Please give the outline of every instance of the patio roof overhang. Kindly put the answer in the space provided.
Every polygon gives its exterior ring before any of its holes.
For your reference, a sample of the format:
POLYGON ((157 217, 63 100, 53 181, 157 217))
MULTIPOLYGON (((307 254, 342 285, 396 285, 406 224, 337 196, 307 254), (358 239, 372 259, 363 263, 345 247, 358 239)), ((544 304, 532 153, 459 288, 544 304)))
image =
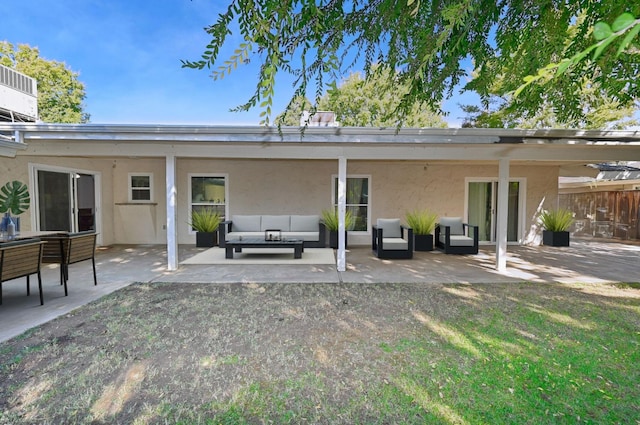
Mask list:
POLYGON ((161 157, 168 155, 183 157, 302 159, 333 159, 345 157, 351 160, 408 160, 457 160, 494 161, 500 158, 518 161, 564 161, 568 163, 628 160, 640 160, 640 131, 535 130, 493 129, 412 129, 333 127, 309 127, 302 132, 300 127, 284 127, 279 130, 275 127, 241 126, 124 125, 0 123, 0 134, 16 139, 21 138, 29 149, 22 154, 61 156, 116 156, 161 157))
POLYGON ((25 150, 27 147, 22 141, 21 133, 15 131, 13 137, 0 134, 0 156, 9 157, 15 157, 18 150, 25 150))
MULTIPOLYGON (((277 128, 254 126, 143 125, 45 124, 13 123, 0 125, 0 133, 11 139, 13 143, 24 141, 27 147, 20 155, 83 157, 160 157, 166 160, 167 233, 168 267, 171 271, 177 267, 177 234, 175 220, 176 190, 175 186, 176 162, 179 158, 318 159, 338 160, 340 182, 346 181, 346 162, 356 160, 487 161, 498 164, 499 174, 498 215, 499 219, 496 255, 496 268, 503 271, 506 267, 506 253, 507 241, 506 226, 509 167, 511 163, 528 162, 552 163, 559 166, 614 161, 640 161, 640 131, 528 130, 500 129, 416 129, 325 127, 309 127, 303 131, 298 127, 277 128)), ((339 232, 338 270, 344 270, 345 254, 343 232, 339 232)), ((339 210, 344 212, 344 204, 339 201, 339 210)), ((344 215, 340 223, 344 227, 344 215)))

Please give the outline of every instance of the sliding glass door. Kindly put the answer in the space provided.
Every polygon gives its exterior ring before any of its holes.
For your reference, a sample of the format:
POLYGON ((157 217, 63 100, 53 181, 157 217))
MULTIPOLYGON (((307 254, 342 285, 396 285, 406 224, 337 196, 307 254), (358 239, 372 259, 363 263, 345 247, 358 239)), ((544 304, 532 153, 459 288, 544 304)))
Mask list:
POLYGON ((95 177, 91 174, 82 174, 71 171, 58 171, 43 169, 35 169, 36 178, 37 208, 37 229, 42 230, 57 230, 74 232, 88 230, 95 230, 95 213, 96 209, 95 190, 95 177))
MULTIPOLYGON (((493 180, 486 181, 472 181, 468 182, 468 188, 467 209, 468 215, 467 219, 470 224, 479 226, 479 240, 482 242, 488 242, 492 243, 496 242, 497 206, 498 181, 493 180)), ((508 198, 507 239, 510 242, 516 242, 520 240, 520 224, 521 200, 524 199, 522 192, 523 186, 520 181, 509 181, 508 198)))

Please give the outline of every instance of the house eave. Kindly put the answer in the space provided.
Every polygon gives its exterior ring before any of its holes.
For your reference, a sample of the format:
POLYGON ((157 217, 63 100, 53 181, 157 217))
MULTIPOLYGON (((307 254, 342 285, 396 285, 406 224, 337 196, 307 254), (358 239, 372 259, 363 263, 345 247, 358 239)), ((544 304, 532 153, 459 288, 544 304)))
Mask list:
POLYGON ((572 145, 576 144, 597 145, 640 145, 640 131, 612 131, 555 129, 537 130, 458 128, 454 129, 426 128, 402 128, 346 127, 281 127, 210 125, 144 125, 122 124, 58 124, 36 123, 0 123, 0 133, 19 131, 24 133, 25 139, 68 140, 127 140, 156 142, 160 141, 221 142, 231 142, 235 141, 265 143, 369 143, 421 144, 551 144, 572 145))

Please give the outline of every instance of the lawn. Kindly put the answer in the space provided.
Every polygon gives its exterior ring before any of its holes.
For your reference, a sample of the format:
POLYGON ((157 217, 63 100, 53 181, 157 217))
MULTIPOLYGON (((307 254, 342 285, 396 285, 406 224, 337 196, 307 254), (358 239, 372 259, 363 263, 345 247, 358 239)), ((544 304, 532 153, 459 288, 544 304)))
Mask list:
POLYGON ((122 423, 237 424, 253 423, 370 424, 575 424, 579 423, 640 424, 640 289, 639 285, 497 284, 450 285, 416 284, 135 284, 0 345, 0 424, 122 423))

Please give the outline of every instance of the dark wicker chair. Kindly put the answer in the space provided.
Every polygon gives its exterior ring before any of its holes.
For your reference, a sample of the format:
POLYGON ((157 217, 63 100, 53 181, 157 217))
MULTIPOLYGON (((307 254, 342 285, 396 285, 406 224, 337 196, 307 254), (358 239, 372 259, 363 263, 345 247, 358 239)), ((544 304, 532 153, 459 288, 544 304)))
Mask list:
POLYGON ((376 225, 372 227, 372 248, 374 253, 378 258, 385 259, 409 259, 413 258, 414 244, 413 229, 400 224, 400 219, 378 219, 376 225))
POLYGON ((436 247, 448 254, 478 254, 479 236, 479 230, 478 226, 471 225, 462 222, 462 217, 442 217, 435 228, 435 235, 436 247))
POLYGON ((92 260, 94 285, 97 285, 97 279, 95 261, 95 251, 97 234, 92 230, 82 232, 47 236, 43 236, 42 239, 47 242, 44 248, 42 263, 47 263, 60 264, 60 281, 65 290, 65 296, 68 295, 67 284, 69 276, 68 265, 87 260, 92 260))
POLYGON ((27 295, 30 295, 30 275, 37 273, 40 303, 43 306, 42 282, 41 277, 41 261, 44 243, 39 239, 34 238, 4 243, 0 244, 0 304, 2 304, 2 282, 26 276, 27 291, 27 295))

